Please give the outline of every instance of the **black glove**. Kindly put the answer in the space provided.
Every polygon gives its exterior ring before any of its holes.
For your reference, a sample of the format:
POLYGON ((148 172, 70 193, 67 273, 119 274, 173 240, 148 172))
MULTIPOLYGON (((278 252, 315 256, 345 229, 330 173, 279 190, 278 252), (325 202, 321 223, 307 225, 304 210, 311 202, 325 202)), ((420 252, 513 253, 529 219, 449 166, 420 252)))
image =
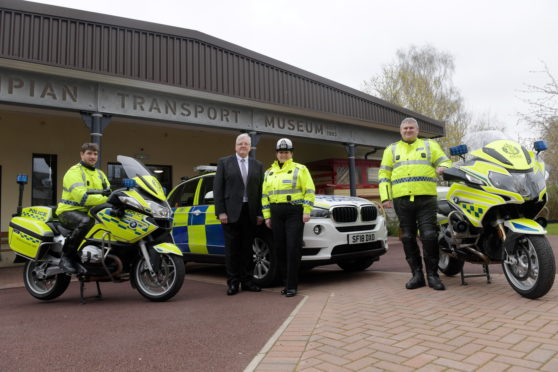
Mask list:
POLYGON ((109 189, 104 189, 101 194, 104 196, 108 196, 110 195, 112 191, 109 189))
POLYGON ((116 217, 117 218, 122 218, 124 216, 125 212, 123 208, 113 208, 111 212, 111 215, 116 217))

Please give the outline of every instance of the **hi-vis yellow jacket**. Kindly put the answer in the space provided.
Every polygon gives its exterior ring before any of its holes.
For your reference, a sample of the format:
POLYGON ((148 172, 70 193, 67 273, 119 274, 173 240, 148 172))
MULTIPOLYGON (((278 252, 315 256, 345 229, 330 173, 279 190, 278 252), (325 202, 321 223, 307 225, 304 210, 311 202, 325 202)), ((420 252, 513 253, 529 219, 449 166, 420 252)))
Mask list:
POLYGON ((111 186, 104 173, 98 169, 92 170, 79 163, 70 168, 63 177, 63 190, 61 199, 56 211, 58 215, 67 211, 77 211, 86 212, 92 207, 98 205, 107 201, 108 197, 98 194, 87 195, 87 191, 96 191, 105 189, 111 186))
POLYGON ((379 187, 381 202, 404 196, 427 195, 437 195, 436 188, 437 177, 436 172, 436 168, 440 166, 446 167, 450 167, 452 163, 444 153, 439 144, 433 140, 423 139, 418 139, 412 143, 408 143, 401 140, 388 146, 384 151, 379 174, 379 187))
POLYGON ((306 166, 295 162, 290 158, 280 168, 276 160, 272 165, 265 173, 262 191, 262 212, 265 219, 270 218, 270 203, 280 203, 303 204, 303 213, 309 214, 313 207, 315 199, 315 187, 311 176, 306 166))

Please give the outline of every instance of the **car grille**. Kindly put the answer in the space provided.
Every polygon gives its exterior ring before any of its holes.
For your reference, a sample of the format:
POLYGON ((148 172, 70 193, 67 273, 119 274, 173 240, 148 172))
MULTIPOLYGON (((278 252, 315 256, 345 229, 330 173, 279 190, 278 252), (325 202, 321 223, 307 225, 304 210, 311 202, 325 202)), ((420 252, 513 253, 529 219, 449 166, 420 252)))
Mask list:
POLYGON ((348 232, 361 231, 372 230, 376 227, 375 223, 370 225, 366 225, 348 226, 336 226, 336 230, 340 232, 348 232))
POLYGON ((358 212, 356 207, 335 207, 332 211, 332 215, 335 222, 354 222, 357 220, 358 212))
POLYGON ((377 208, 373 206, 366 206, 361 208, 361 217, 362 221, 372 221, 376 219, 377 217, 377 208))
MULTIPOLYGON (((335 222, 344 223, 357 221, 358 217, 358 211, 357 207, 349 206, 343 207, 334 207, 332 210, 332 216, 335 222)), ((377 217, 377 208, 373 206, 365 206, 360 209, 361 219, 363 221, 374 221, 377 217)))

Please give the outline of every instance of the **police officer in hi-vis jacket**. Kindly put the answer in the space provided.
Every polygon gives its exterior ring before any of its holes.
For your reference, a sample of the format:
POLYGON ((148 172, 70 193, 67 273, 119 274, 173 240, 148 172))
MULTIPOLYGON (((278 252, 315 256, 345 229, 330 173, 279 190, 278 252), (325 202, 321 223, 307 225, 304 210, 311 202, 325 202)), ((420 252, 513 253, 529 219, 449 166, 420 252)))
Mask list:
POLYGON ((298 275, 301 257, 302 241, 304 223, 309 221, 315 198, 315 189, 313 181, 307 167, 292 160, 294 147, 290 139, 282 138, 276 144, 277 159, 265 173, 262 194, 262 213, 267 227, 273 230, 274 245, 277 253, 279 266, 286 287, 280 292, 287 297, 296 296, 298 287, 298 275))
POLYGON ((56 213, 60 221, 65 228, 73 230, 70 236, 66 238, 63 248, 63 252, 59 266, 67 273, 72 274, 76 272, 74 260, 77 249, 87 233, 94 224, 94 220, 88 214, 89 208, 107 202, 107 197, 110 193, 110 184, 105 174, 99 169, 94 168, 97 162, 99 149, 98 145, 94 143, 86 143, 81 146, 80 153, 81 161, 69 169, 64 176, 62 197, 57 207, 56 213))
POLYGON ((436 215, 437 207, 436 189, 437 175, 441 175, 452 164, 438 143, 432 140, 418 138, 419 128, 417 121, 413 118, 405 118, 400 125, 401 140, 386 147, 383 156, 379 173, 379 185, 381 201, 385 209, 393 206, 399 219, 400 233, 407 261, 412 272, 412 277, 406 284, 406 289, 415 289, 426 285, 422 268, 421 254, 416 240, 418 228, 422 245, 428 285, 436 290, 446 289, 437 274, 439 254, 438 248, 436 215))

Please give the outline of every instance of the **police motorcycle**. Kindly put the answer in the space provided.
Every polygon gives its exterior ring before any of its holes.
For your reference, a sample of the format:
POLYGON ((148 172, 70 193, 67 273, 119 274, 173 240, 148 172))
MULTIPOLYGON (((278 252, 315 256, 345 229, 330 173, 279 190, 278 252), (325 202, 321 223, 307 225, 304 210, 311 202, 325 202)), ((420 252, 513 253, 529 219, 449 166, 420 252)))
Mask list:
MULTIPOLYGON (((124 180, 124 187, 116 190, 97 190, 88 193, 110 193, 108 202, 91 208, 89 214, 96 221, 77 250, 78 264, 76 276, 80 283, 80 300, 84 303, 84 283, 95 281, 97 286, 97 297, 101 297, 99 282, 119 282, 130 280, 132 286, 144 297, 151 301, 164 302, 176 295, 183 285, 185 270, 181 250, 174 244, 171 234, 171 210, 162 187, 156 178, 138 161, 130 157, 119 155, 117 159, 128 178, 124 180)), ((28 176, 19 174, 18 181, 20 186, 18 210, 10 221, 8 238, 10 247, 16 254, 16 262, 25 262, 23 278, 26 289, 34 297, 41 300, 52 300, 63 294, 69 285, 71 277, 58 267, 65 239, 72 231, 65 229, 55 217, 56 207, 36 206, 22 208, 22 194, 28 176)))
POLYGON ((464 278, 474 276, 485 276, 490 284, 489 264, 501 263, 506 279, 513 289, 523 297, 535 299, 545 295, 552 287, 556 272, 554 255, 546 235, 545 205, 547 201, 545 165, 538 153, 548 148, 544 141, 534 142, 534 152, 506 137, 501 131, 483 131, 466 135, 463 144, 449 149, 452 156, 458 155, 462 159, 444 172, 442 179, 453 182, 444 197, 439 195, 438 214, 440 253, 439 270, 450 277, 460 272, 462 284, 466 284, 464 278), (463 269, 464 261, 483 265, 484 275, 464 275, 463 269))

